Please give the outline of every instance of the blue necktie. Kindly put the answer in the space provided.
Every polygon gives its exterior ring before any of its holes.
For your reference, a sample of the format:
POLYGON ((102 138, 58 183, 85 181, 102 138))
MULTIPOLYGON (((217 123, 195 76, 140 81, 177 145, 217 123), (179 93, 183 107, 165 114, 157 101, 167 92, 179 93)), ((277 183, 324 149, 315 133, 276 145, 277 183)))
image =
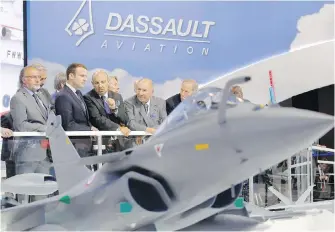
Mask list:
POLYGON ((107 114, 111 114, 111 111, 107 102, 106 101, 106 97, 104 96, 102 96, 102 100, 104 105, 104 108, 107 114))

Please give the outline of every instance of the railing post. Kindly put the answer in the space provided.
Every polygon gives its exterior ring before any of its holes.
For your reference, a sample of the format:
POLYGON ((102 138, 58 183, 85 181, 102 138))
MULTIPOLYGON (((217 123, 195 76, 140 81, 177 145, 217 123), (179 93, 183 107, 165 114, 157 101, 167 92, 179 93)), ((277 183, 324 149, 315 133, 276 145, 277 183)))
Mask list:
POLYGON ((292 157, 291 157, 287 159, 287 163, 288 175, 287 188, 288 198, 292 203, 292 170, 291 165, 292 161, 292 157))
MULTIPOLYGON (((313 157, 313 150, 311 149, 307 149, 309 160, 310 158, 310 167, 309 165, 310 171, 310 176, 309 178, 310 182, 310 186, 314 186, 314 174, 313 157)), ((312 189, 310 196, 310 203, 314 202, 314 201, 313 197, 314 198, 313 194, 314 194, 312 189)))
MULTIPOLYGON (((102 155, 102 136, 100 135, 97 136, 98 150, 97 155, 100 156, 102 155)), ((102 163, 100 163, 98 164, 99 170, 102 166, 102 163)))
POLYGON ((254 204, 254 189, 253 180, 253 176, 249 178, 249 202, 250 204, 254 204))

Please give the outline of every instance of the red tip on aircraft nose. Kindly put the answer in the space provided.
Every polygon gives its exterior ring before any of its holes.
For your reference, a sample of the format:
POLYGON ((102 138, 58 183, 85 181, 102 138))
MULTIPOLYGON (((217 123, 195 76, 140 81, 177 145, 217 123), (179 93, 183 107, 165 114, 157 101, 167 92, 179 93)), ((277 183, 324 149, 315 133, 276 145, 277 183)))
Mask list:
POLYGON ((49 141, 47 139, 43 139, 42 141, 41 139, 41 148, 46 149, 48 149, 50 145, 49 146, 49 141))

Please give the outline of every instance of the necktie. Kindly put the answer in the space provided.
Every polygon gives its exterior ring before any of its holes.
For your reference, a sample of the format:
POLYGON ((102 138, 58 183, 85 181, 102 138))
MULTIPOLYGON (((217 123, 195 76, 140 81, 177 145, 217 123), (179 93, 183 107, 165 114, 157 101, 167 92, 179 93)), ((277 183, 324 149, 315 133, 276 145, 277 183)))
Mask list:
POLYGON ((82 97, 82 94, 80 90, 77 90, 76 93, 81 103, 83 110, 84 108, 85 116, 86 114, 87 110, 86 112, 86 106, 84 101, 82 97))
POLYGON ((103 96, 101 97, 103 102, 104 108, 107 114, 111 114, 111 111, 107 102, 106 103, 106 98, 107 97, 103 96))
POLYGON ((43 116, 47 117, 47 110, 41 101, 36 93, 34 93, 33 96, 42 113, 43 115, 43 116))
POLYGON ((148 104, 144 104, 144 108, 146 113, 148 114, 148 104))

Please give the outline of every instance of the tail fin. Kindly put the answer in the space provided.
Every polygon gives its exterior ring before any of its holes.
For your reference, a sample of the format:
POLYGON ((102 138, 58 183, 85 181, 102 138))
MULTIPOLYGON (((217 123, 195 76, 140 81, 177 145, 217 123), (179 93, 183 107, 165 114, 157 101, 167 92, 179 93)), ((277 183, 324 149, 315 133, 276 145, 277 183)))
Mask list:
POLYGON ((86 166, 82 165, 71 165, 66 165, 67 162, 72 163, 70 162, 80 161, 80 157, 62 127, 61 118, 60 116, 56 116, 53 112, 50 112, 48 119, 47 124, 46 136, 48 137, 52 156, 58 185, 59 193, 63 193, 71 188, 78 183, 86 178, 92 175, 92 173, 86 166), (56 165, 58 164, 64 164, 62 165, 56 165))

